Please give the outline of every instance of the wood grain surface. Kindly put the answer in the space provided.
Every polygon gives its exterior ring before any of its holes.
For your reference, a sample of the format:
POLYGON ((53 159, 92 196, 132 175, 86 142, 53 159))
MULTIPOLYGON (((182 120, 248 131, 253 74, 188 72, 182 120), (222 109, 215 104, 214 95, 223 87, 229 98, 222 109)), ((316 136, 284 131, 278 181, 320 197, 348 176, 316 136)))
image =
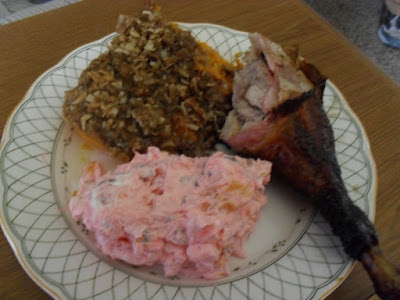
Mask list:
MULTIPOLYGON (((300 1, 262 0, 250 0, 246 1, 234 0, 177 0, 173 1, 159 0, 164 16, 170 20, 185 22, 199 22, 214 23, 249 32, 259 32, 284 45, 299 45, 301 55, 314 64, 340 89, 363 124, 368 135, 378 171, 378 187, 375 224, 380 236, 381 247, 390 260, 400 263, 400 158, 400 88, 387 77, 358 50, 334 29, 300 1)), ((122 0, 115 1, 99 0, 88 0, 0 27, 0 131, 1 133, 9 115, 22 98, 29 87, 37 77, 77 47, 100 38, 114 31, 118 14, 137 14, 142 8, 142 1, 122 0)), ((19 264, 4 236, 0 232, 0 299, 49 299, 50 297, 44 292, 28 277, 19 264)), ((367 299, 374 294, 373 285, 358 262, 350 275, 327 299, 367 299)))

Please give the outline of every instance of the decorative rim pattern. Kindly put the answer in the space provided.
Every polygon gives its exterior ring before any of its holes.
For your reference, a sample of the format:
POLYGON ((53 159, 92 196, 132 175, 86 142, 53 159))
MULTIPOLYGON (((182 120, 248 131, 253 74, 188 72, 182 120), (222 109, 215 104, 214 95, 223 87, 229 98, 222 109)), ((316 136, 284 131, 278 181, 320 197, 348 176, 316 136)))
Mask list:
MULTIPOLYGON (((61 299, 84 299, 93 298, 116 299, 245 299, 317 299, 325 296, 341 283, 351 270, 353 262, 342 250, 340 240, 332 234, 329 226, 318 213, 307 230, 295 246, 273 264, 245 278, 221 284, 197 287, 184 287, 158 284, 141 280, 112 267, 92 254, 75 236, 59 211, 65 208, 57 206, 54 194, 53 172, 64 172, 54 168, 54 157, 55 141, 62 124, 62 107, 64 91, 76 85, 79 75, 88 62, 100 54, 114 34, 102 39, 76 49, 54 67, 42 75, 31 87, 23 100, 13 113, 6 126, 1 145, 0 162, 1 177, 0 192, 2 196, 1 211, 1 225, 20 263, 35 282, 53 296, 61 299)), ((328 81, 324 97, 324 107, 334 129, 336 150, 346 187, 352 200, 373 220, 375 210, 374 198, 376 190, 375 167, 364 130, 338 90, 328 81)), ((190 31, 200 40, 208 43, 229 60, 233 60, 236 53, 244 52, 249 48, 248 34, 212 24, 179 24, 190 31)))

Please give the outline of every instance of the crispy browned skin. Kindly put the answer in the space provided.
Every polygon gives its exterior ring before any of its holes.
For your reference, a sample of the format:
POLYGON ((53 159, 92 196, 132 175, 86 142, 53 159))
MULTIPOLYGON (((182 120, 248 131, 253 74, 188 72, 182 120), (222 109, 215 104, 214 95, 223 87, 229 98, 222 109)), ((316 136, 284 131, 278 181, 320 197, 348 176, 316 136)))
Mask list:
MULTIPOLYGON (((303 60, 298 60, 298 67, 314 85, 313 89, 297 97, 280 102, 271 108, 266 114, 253 128, 246 128, 236 136, 225 132, 226 142, 240 153, 272 161, 274 171, 279 174, 318 208, 322 215, 327 220, 335 234, 340 237, 346 252, 353 258, 361 261, 374 283, 377 292, 383 299, 400 299, 400 273, 398 269, 388 262, 380 250, 378 244, 378 236, 373 225, 366 215, 351 201, 342 180, 340 168, 336 158, 333 131, 322 105, 322 96, 326 80, 316 68, 303 60)), ((230 123, 227 129, 237 133, 237 125, 230 123)), ((262 58, 269 69, 268 58, 262 57, 262 58)), ((244 82, 244 86, 249 86, 248 82, 244 82)))
POLYGON ((378 243, 378 237, 372 224, 361 210, 353 204, 348 195, 341 177, 340 168, 336 158, 332 128, 322 106, 322 94, 326 79, 319 75, 313 67, 303 61, 301 68, 308 73, 318 75, 311 79, 317 88, 294 99, 289 100, 276 107, 267 117, 264 124, 269 127, 268 133, 260 143, 245 145, 241 152, 272 161, 274 166, 274 171, 280 174, 294 187, 305 195, 319 210, 332 227, 334 233, 341 238, 346 252, 354 258, 358 259, 363 251, 378 243))

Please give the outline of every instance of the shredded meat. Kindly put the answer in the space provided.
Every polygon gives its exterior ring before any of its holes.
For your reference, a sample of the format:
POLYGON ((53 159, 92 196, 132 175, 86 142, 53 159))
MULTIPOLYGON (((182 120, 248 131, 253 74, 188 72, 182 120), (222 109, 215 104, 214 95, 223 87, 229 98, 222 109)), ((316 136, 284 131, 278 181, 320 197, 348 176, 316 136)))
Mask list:
POLYGON ((163 150, 173 153, 182 153, 189 156, 205 155, 209 154, 218 137, 226 116, 231 107, 232 82, 234 67, 223 59, 212 49, 206 45, 195 40, 188 31, 181 30, 176 24, 164 21, 158 11, 143 11, 138 18, 126 17, 120 18, 118 28, 121 33, 112 40, 108 51, 97 58, 82 72, 77 86, 66 92, 63 110, 64 116, 78 132, 98 144, 102 145, 115 156, 127 159, 133 157, 133 150, 144 153, 149 146, 156 146, 163 150))

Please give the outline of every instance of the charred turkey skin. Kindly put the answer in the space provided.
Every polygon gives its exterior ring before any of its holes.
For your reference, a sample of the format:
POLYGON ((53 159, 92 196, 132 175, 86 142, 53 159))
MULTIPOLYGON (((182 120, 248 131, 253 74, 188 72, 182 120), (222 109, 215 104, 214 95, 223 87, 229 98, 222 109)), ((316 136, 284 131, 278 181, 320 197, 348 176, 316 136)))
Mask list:
POLYGON ((342 179, 340 167, 336 157, 334 134, 328 118, 323 108, 322 100, 326 79, 316 68, 297 55, 297 50, 286 51, 277 44, 257 34, 250 34, 250 40, 253 46, 244 59, 244 68, 235 74, 233 88, 233 110, 229 113, 220 137, 235 151, 244 155, 273 161, 273 172, 277 173, 316 207, 331 226, 333 232, 341 239, 345 252, 362 263, 374 284, 377 294, 384 299, 400 299, 400 270, 388 261, 380 249, 377 233, 372 223, 361 209, 352 203, 342 179))

